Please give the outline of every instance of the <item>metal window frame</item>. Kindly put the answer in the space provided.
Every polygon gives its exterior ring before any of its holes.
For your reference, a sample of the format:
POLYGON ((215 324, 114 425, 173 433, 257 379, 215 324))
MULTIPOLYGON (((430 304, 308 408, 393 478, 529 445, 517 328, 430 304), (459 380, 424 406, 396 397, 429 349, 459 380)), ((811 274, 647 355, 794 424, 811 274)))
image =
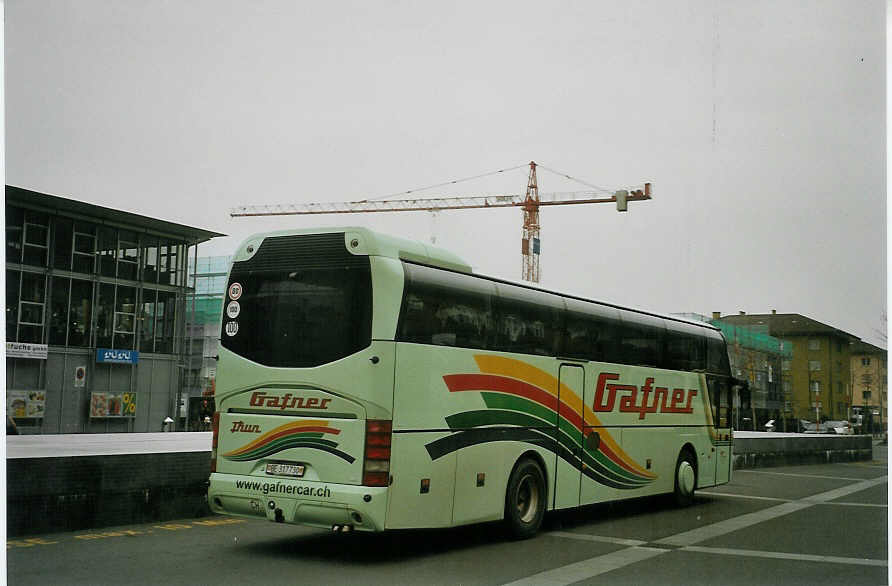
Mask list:
MULTIPOLYGON (((21 260, 22 264, 26 264, 25 257, 28 247, 39 249, 43 249, 44 256, 43 259, 43 264, 38 266, 49 267, 49 243, 51 230, 49 223, 46 226, 28 221, 28 214, 26 209, 25 218, 22 229, 22 256, 21 260), (28 226, 37 226, 46 230, 44 244, 29 243, 27 240, 28 226)), ((35 266, 30 264, 27 266, 35 266)))

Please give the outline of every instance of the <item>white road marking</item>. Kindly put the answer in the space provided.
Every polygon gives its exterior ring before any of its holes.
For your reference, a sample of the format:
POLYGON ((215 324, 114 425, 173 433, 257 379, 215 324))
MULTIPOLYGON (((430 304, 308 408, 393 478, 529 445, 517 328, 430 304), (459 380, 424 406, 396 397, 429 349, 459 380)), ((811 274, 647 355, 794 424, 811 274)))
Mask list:
POLYGON ((858 503, 856 502, 846 502, 832 501, 834 502, 818 503, 822 506, 833 505, 843 506, 862 507, 888 508, 887 504, 858 503))
POLYGON ((780 476, 809 478, 822 479, 827 479, 849 481, 858 481, 865 480, 861 478, 844 477, 834 476, 805 474, 774 472, 743 469, 741 470, 735 470, 733 474, 745 473, 780 476))
POLYGON ((505 586, 562 586, 583 580, 615 570, 672 551, 664 549, 641 547, 630 547, 624 549, 571 564, 530 576, 508 584, 505 586))
POLYGON ((814 562, 821 562, 856 565, 881 566, 888 566, 887 560, 830 556, 751 550, 694 546, 683 547, 681 551, 689 551, 701 553, 748 557, 753 557, 814 562))
POLYGON ((859 481, 853 484, 814 495, 798 501, 785 503, 759 511, 743 515, 671 536, 657 541, 668 545, 687 546, 751 526, 769 520, 836 499, 887 482, 887 475, 875 479, 859 481))
POLYGON ((599 542, 630 546, 640 546, 646 544, 646 541, 620 538, 605 536, 601 536, 560 531, 554 531, 545 534, 549 536, 573 539, 587 541, 599 542))
MULTIPOLYGON (((818 505, 839 504, 830 501, 888 482, 887 475, 873 479, 862 480, 850 485, 821 493, 797 501, 783 502, 778 505, 666 537, 654 543, 676 546, 685 551, 726 555, 825 562, 858 565, 887 566, 886 561, 865 559, 725 548, 699 547, 694 544, 818 505)), ((618 538, 584 535, 567 532, 554 532, 550 534, 559 537, 620 544, 624 541, 636 544, 624 549, 595 557, 530 576, 508 584, 505 586, 563 586, 591 578, 674 550, 640 546, 636 540, 623 540, 618 538)), ((718 496, 733 496, 720 493, 706 493, 718 496)))
POLYGON ((657 543, 679 546, 688 546, 767 521, 813 506, 811 503, 787 502, 759 511, 742 515, 657 540, 657 543))
POLYGON ((781 498, 739 494, 716 492, 698 491, 697 494, 702 495, 743 499, 762 500, 778 502, 792 502, 792 499, 785 499, 781 498))
MULTIPOLYGON (((793 499, 787 499, 772 497, 716 492, 699 491, 698 494, 722 498, 726 497, 731 498, 749 500, 759 500, 779 502, 793 502, 793 499)), ((887 504, 860 503, 856 502, 848 502, 832 501, 830 502, 823 502, 815 503, 823 506, 830 505, 861 507, 888 508, 887 504)), ((809 498, 799 499, 805 502, 809 502, 809 498)))
POLYGON ((862 491, 887 482, 887 476, 882 476, 877 478, 863 481, 815 495, 802 499, 811 502, 825 502, 833 500, 858 492, 862 491))

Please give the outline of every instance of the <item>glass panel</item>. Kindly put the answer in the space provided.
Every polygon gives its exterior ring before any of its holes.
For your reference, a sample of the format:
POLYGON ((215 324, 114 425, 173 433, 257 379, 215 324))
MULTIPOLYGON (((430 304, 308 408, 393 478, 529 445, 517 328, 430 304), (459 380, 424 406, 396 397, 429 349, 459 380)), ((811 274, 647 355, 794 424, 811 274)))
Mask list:
POLYGON ((115 277, 115 259, 117 248, 117 234, 115 229, 107 227, 100 227, 99 233, 98 252, 100 274, 104 276, 115 277))
POLYGON ((114 317, 114 348, 127 349, 133 349, 134 345, 134 335, 136 300, 136 287, 117 286, 116 305, 116 309, 114 317))
POLYGON ((76 246, 75 249, 80 252, 92 254, 94 253, 94 243, 97 231, 97 226, 89 222, 77 221, 75 224, 75 232, 79 235, 87 237, 81 241, 87 244, 80 246, 76 246))
POLYGON ((20 303, 20 315, 19 324, 36 325, 43 325, 44 303, 36 303, 22 300, 20 303))
POLYGON ((240 312, 236 320, 230 320, 224 308, 222 343, 224 347, 250 360, 267 366, 290 367, 308 367, 332 362, 366 348, 371 343, 371 285, 370 266, 302 268, 235 274, 232 281, 242 284, 243 292, 239 300, 240 312), (231 323, 238 327, 233 332, 231 323))
POLYGON ((69 310, 69 324, 68 345, 83 347, 89 345, 89 331, 91 316, 93 282, 73 279, 71 285, 71 302, 69 310))
POLYGON ((24 253, 22 262, 27 265, 43 267, 47 266, 48 247, 28 245, 24 245, 24 253))
POLYGON ((99 283, 99 294, 96 307, 96 346, 103 348, 111 348, 113 339, 114 290, 115 285, 104 283, 99 283))
POLYGON ((621 325, 618 311, 614 308, 567 298, 563 344, 561 356, 604 362, 620 362, 619 345, 621 325))
POLYGON ((20 208, 6 205, 6 236, 7 240, 6 257, 6 262, 20 263, 22 258, 22 245, 24 218, 24 211, 20 208))
POLYGON ((138 251, 137 238, 136 234, 127 231, 121 230, 119 236, 118 263, 118 276, 125 279, 136 280, 138 271, 138 251))
POLYGON ((492 304, 496 291, 493 283, 483 279, 421 266, 404 264, 406 279, 405 291, 398 330, 400 341, 458 347, 484 349, 490 348, 494 341, 495 334, 494 319, 492 304))
POLYGON ((19 294, 21 273, 18 271, 6 270, 6 335, 8 341, 18 341, 16 334, 18 321, 19 294))
POLYGON ((157 238, 149 236, 144 236, 142 240, 143 244, 143 254, 144 262, 142 279, 147 282, 156 283, 158 279, 158 243, 157 238))
POLYGON ((558 296, 517 286, 500 283, 495 285, 498 294, 496 300, 497 328, 495 348, 501 351, 543 355, 555 355, 557 351, 557 342, 559 338, 561 312, 563 308, 563 300, 558 296))
POLYGON ((46 267, 47 263, 49 244, 49 219, 47 215, 42 213, 26 210, 25 216, 24 237, 23 264, 46 267))
POLYGON ((54 221, 54 245, 53 264, 54 268, 66 270, 70 270, 71 266, 73 231, 73 221, 69 219, 60 217, 56 217, 54 221))
POLYGON ((41 274, 24 272, 22 276, 21 300, 39 303, 45 302, 45 289, 46 279, 45 275, 41 274))
POLYGON ((186 261, 188 257, 188 251, 186 246, 180 243, 177 247, 177 253, 178 259, 177 268, 173 285, 185 285, 186 265, 186 261))
POLYGON ((68 321, 70 279, 66 278, 54 277, 52 280, 52 289, 50 311, 50 326, 48 343, 55 345, 65 345, 66 341, 66 332, 68 321))
POLYGON ((171 292, 158 291, 158 301, 156 305, 155 346, 155 352, 162 353, 172 353, 174 349, 175 320, 176 312, 176 294, 171 292))
POLYGON ((19 338, 18 342, 37 343, 42 343, 42 336, 43 326, 20 324, 18 334, 19 338))
MULTIPOLYGON (((91 234, 84 234, 77 232, 74 237, 74 245, 73 264, 72 269, 77 272, 86 273, 92 273, 96 270, 94 264, 96 258, 95 247, 96 237, 91 234)), ((77 229, 82 228, 79 225, 77 229)))
POLYGON ((153 340, 155 329, 156 301, 157 291, 150 289, 143 289, 143 301, 140 318, 141 329, 140 352, 154 352, 154 347, 153 340))
POLYGON ((163 284, 173 285, 177 284, 178 256, 179 245, 172 243, 163 243, 159 250, 159 282, 163 284))

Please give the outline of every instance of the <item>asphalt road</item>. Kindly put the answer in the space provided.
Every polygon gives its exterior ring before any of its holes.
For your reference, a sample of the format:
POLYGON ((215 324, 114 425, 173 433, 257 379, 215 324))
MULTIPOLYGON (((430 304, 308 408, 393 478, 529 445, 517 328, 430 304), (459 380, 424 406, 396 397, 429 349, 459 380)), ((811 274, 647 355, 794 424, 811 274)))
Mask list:
POLYGON ((645 499, 592 507, 549 517, 541 534, 522 543, 507 540, 496 525, 482 525, 442 531, 418 531, 378 534, 337 534, 299 527, 217 517, 46 535, 7 542, 8 584, 407 584, 693 584, 888 584, 887 467, 885 447, 877 447, 874 462, 802 466, 735 471, 733 483, 699 493, 694 505, 678 510, 665 499, 645 499))

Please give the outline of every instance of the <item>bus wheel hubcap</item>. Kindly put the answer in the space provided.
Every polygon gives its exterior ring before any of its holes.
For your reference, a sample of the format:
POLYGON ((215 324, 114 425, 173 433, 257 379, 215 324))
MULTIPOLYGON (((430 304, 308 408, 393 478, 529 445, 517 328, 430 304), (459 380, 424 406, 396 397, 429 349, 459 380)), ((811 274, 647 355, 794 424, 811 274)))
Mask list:
POLYGON ((683 461, 679 464, 678 473, 678 478, 677 478, 679 490, 686 495, 691 494, 693 491, 695 480, 694 470, 691 464, 687 461, 683 461))
POLYGON ((537 513, 540 496, 539 487, 532 475, 527 474, 523 477, 518 485, 517 491, 516 504, 518 515, 521 521, 528 523, 532 521, 537 513))

